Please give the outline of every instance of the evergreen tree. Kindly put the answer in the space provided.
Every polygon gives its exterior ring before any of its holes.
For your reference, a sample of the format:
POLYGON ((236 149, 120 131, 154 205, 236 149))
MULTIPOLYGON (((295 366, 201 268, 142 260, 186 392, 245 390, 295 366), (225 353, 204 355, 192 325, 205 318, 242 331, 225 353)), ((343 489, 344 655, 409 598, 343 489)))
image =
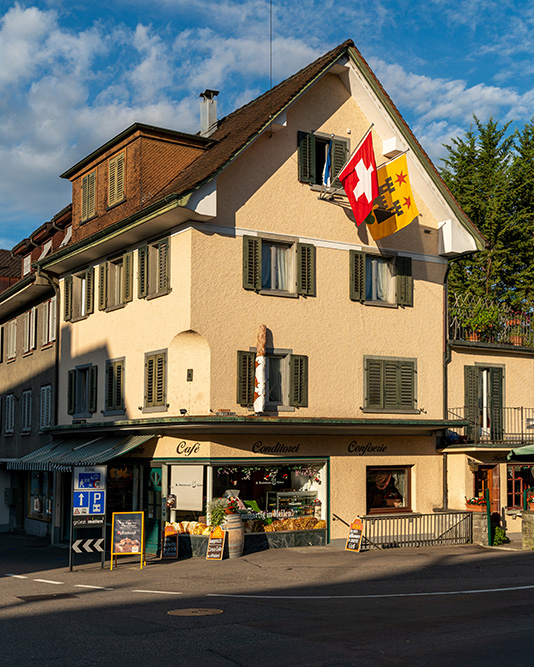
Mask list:
POLYGON ((450 292, 465 292, 479 296, 485 296, 512 304, 517 306, 518 298, 515 287, 513 272, 508 270, 510 258, 518 249, 517 244, 509 245, 518 235, 517 222, 514 218, 512 179, 515 135, 506 135, 510 123, 499 128, 499 123, 491 117, 486 124, 474 117, 475 125, 463 137, 455 138, 446 146, 448 154, 444 161, 442 175, 447 185, 466 213, 487 239, 487 249, 469 257, 453 262, 449 277, 450 292))

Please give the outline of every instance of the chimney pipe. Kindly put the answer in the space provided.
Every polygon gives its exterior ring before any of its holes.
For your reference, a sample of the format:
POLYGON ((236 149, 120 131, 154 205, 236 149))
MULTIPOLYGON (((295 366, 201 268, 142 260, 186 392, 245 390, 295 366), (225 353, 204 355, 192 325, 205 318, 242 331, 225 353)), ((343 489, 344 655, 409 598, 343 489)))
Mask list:
POLYGON ((202 99, 200 113, 200 135, 204 137, 209 137, 217 128, 217 103, 215 98, 219 93, 219 91, 207 89, 198 96, 202 99))

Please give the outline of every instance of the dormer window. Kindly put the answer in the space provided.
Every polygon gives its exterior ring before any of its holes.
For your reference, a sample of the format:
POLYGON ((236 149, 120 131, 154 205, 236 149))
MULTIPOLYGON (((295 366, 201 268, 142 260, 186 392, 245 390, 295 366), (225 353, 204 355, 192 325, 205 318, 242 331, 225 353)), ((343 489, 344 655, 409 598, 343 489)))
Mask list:
POLYGON ((112 206, 122 201, 125 197, 124 184, 125 178, 125 154, 123 151, 122 153, 113 158, 109 162, 108 187, 108 206, 112 206))
POLYGON ((81 221, 83 222, 95 216, 96 212, 96 171, 94 171, 82 178, 82 202, 81 221))
POLYGON ((23 258, 23 276, 25 276, 29 274, 31 269, 31 254, 27 255, 23 258))

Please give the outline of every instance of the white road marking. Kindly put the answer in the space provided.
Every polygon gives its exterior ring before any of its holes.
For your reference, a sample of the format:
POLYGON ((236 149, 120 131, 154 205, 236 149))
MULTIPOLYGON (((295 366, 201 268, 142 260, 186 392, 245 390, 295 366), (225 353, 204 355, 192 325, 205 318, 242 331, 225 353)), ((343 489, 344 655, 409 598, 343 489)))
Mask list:
POLYGON ((23 579, 27 578, 27 576, 21 575, 10 574, 6 574, 3 576, 9 577, 23 579))
POLYGON ((60 585, 64 583, 64 582, 55 581, 42 579, 34 579, 34 581, 39 582, 53 584, 60 585))
POLYGON ((113 588, 105 587, 101 586, 87 585, 78 584, 74 586, 77 587, 78 587, 90 589, 109 590, 114 590, 113 588))
POLYGON ((263 599, 305 600, 314 599, 364 599, 387 598, 410 597, 433 596, 455 595, 478 594, 515 591, 534 589, 534 585, 528 585, 526 586, 521 586, 501 588, 470 590, 449 591, 422 593, 377 594, 365 595, 326 595, 322 596, 318 595, 300 596, 266 595, 226 594, 211 593, 205 595, 216 597, 263 599))
POLYGON ((183 594, 182 592, 166 591, 147 590, 139 589, 135 589, 131 592, 146 593, 160 594, 171 595, 179 595, 183 594))

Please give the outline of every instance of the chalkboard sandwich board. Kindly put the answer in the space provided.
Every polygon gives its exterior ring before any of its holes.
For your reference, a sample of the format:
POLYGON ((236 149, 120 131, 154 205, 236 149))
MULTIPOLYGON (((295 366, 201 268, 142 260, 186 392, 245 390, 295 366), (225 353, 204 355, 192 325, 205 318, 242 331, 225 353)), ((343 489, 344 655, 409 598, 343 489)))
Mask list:
POLYGON ((361 548, 363 535, 363 522, 359 519, 355 519, 350 525, 349 533, 346 544, 345 550, 354 551, 359 552, 361 548))
POLYGON ((178 559, 178 533, 172 524, 167 523, 162 537, 161 552, 161 559, 178 559))
POLYGON ((140 555, 142 569, 144 554, 144 512, 121 512, 112 514, 112 528, 111 535, 112 539, 111 550, 111 569, 113 569, 113 556, 122 555, 140 555))
POLYGON ((226 533, 219 525, 210 533, 206 556, 206 560, 222 560, 223 556, 226 533))

